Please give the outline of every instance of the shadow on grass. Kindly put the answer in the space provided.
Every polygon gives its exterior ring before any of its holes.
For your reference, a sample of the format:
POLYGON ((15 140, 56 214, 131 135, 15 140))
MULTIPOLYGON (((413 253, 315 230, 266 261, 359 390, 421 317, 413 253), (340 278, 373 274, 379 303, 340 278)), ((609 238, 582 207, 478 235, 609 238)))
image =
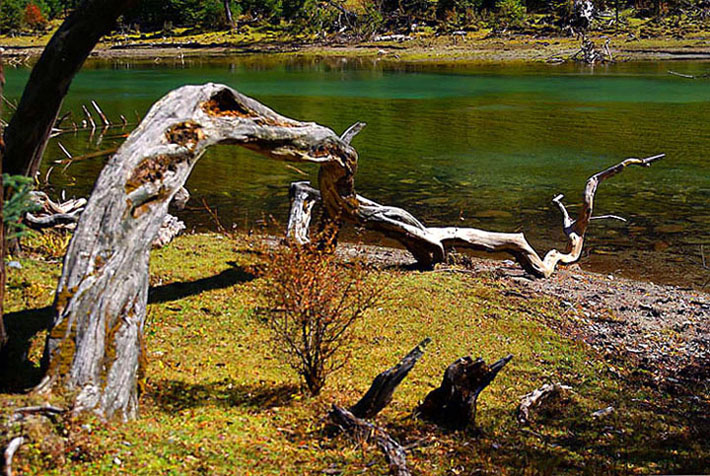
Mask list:
POLYGON ((161 380, 152 384, 153 390, 149 395, 159 408, 168 412, 180 411, 191 408, 210 405, 218 405, 224 407, 241 407, 253 411, 258 412, 277 407, 288 405, 299 391, 299 387, 292 384, 235 384, 233 379, 225 379, 205 384, 193 384, 181 381, 169 380, 161 380))
POLYGON ((38 334, 49 329, 53 316, 53 309, 50 305, 42 308, 21 311, 5 314, 3 318, 8 333, 9 339, 7 346, 0 353, 0 393, 14 393, 23 392, 39 383, 42 373, 39 363, 33 362, 28 359, 32 339, 38 334))
POLYGON ((256 278, 254 275, 237 266, 232 268, 227 269, 216 275, 187 282, 177 282, 150 288, 148 300, 149 304, 163 303, 180 299, 198 294, 207 291, 226 288, 238 284, 248 282, 256 278))
MULTIPOLYGON (((54 312, 52 306, 47 306, 42 308, 32 309, 9 313, 3 317, 9 338, 8 343, 0 354, 0 393, 14 393, 23 392, 35 386, 41 380, 43 373, 38 362, 33 362, 28 358, 33 338, 43 331, 47 331, 51 325, 54 312)), ((188 282, 179 282, 151 288, 149 292, 149 303, 161 303, 171 301, 198 294, 211 290, 224 288, 253 280, 254 276, 237 266, 221 272, 217 275, 188 282)))

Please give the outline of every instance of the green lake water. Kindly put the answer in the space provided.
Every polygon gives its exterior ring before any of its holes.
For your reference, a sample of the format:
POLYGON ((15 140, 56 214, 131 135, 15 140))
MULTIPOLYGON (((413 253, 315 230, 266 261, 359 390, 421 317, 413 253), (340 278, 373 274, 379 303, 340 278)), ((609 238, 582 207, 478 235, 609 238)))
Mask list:
MULTIPOLYGON (((172 89, 185 84, 223 82, 293 118, 318 122, 339 132, 358 120, 369 125, 353 142, 361 157, 356 183, 358 192, 378 202, 406 208, 431 225, 456 224, 500 231, 524 231, 539 252, 563 244, 559 212, 549 201, 560 192, 575 212, 587 176, 627 157, 666 153, 666 158, 649 169, 633 168, 599 186, 595 213, 624 215, 630 222, 600 221, 591 224, 582 268, 699 288, 708 284, 710 259, 710 81, 684 79, 667 74, 667 69, 692 74, 710 71, 710 62, 628 63, 593 69, 571 65, 394 65, 365 60, 280 60, 256 58, 214 61, 199 60, 183 63, 90 62, 75 80, 63 109, 81 117, 81 106, 95 99, 112 119, 124 114, 131 122, 143 116, 153 102, 172 89)), ((288 183, 306 178, 286 166, 237 147, 220 146, 209 151, 196 167, 187 185, 194 198, 182 216, 191 228, 201 229, 213 227, 200 203, 203 198, 217 210, 224 224, 250 230, 270 214, 284 225, 288 209, 288 183)), ((67 171, 55 166, 49 180, 57 193, 65 189, 68 196, 88 194, 103 163, 100 159, 74 163, 67 171)), ((62 135, 58 140, 76 156, 120 144, 120 130, 112 129, 102 139, 84 133, 62 135)), ((25 69, 7 70, 7 97, 18 98, 30 72, 25 69)), ((63 157, 54 139, 47 150, 44 173, 53 160, 63 157)), ((317 169, 299 166, 314 181, 317 169)))

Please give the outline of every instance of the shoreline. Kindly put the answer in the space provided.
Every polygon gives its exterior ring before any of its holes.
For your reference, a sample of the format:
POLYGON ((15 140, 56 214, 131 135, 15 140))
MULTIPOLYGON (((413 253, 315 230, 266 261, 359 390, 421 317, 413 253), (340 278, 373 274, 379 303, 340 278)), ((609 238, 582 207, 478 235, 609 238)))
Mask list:
MULTIPOLYGON (((354 43, 264 41, 251 43, 223 41, 211 42, 163 40, 157 41, 145 40, 130 42, 102 42, 90 54, 90 59, 113 60, 127 59, 159 62, 166 59, 180 59, 246 57, 261 55, 290 58, 360 58, 402 63, 454 63, 459 64, 524 62, 529 63, 551 63, 568 62, 570 56, 579 50, 579 40, 567 37, 539 37, 523 35, 500 38, 476 35, 460 39, 451 36, 433 37, 417 37, 407 41, 370 41, 354 43)), ((668 38, 656 39, 633 39, 626 35, 609 35, 595 34, 588 37, 599 46, 609 37, 611 51, 616 62, 643 61, 710 61, 710 34, 706 37, 679 39, 668 38)), ((21 44, 5 37, 0 39, 0 48, 4 48, 4 55, 10 65, 32 63, 43 52, 44 44, 21 44)))
MULTIPOLYGON (((550 298, 559 303, 561 315, 567 319, 543 315, 537 316, 557 332, 566 337, 583 342, 596 350, 610 365, 612 373, 616 372, 611 364, 626 368, 635 367, 638 375, 649 385, 667 390, 678 391, 708 380, 710 368, 710 321, 706 320, 710 312, 710 292, 673 285, 655 283, 584 270, 576 263, 566 266, 559 266, 549 279, 531 277, 516 262, 454 253, 449 260, 452 264, 440 265, 428 273, 449 273, 483 279, 499 287, 513 307, 524 307, 527 301, 543 297, 550 298)), ((415 262, 406 250, 382 246, 341 243, 337 251, 345 260, 361 257, 387 269, 413 269, 415 262)), ((276 238, 269 237, 270 244, 277 242, 276 238)))

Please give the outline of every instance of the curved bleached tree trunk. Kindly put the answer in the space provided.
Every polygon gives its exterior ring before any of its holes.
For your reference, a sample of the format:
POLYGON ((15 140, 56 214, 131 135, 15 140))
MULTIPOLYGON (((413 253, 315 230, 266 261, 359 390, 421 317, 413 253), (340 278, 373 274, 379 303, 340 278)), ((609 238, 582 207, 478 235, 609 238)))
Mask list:
MULTIPOLYGON (((331 130, 317 124, 296 121, 279 115, 261 104, 223 85, 207 84, 202 86, 186 86, 173 91, 157 102, 101 172, 68 249, 55 300, 56 316, 45 347, 46 376, 36 390, 42 392, 59 386, 76 394, 74 412, 92 411, 106 418, 117 416, 126 419, 136 416, 138 391, 145 354, 143 347, 143 328, 147 303, 149 250, 167 212, 168 204, 183 186, 196 162, 208 147, 219 143, 243 146, 275 159, 320 164, 319 192, 293 197, 320 197, 329 216, 382 232, 404 244, 422 265, 429 266, 444 259, 447 248, 454 245, 512 253, 524 267, 542 276, 549 276, 557 263, 576 260, 579 256, 597 184, 631 164, 645 165, 656 159, 630 159, 593 177, 588 183, 584 210, 575 223, 563 211, 571 247, 567 253, 552 251, 541 260, 521 234, 508 234, 461 228, 428 228, 403 209, 380 205, 356 194, 353 184, 359 155, 348 143, 364 124, 356 124, 340 137, 331 130)), ((305 240, 311 207, 305 206, 300 212, 301 219, 291 230, 305 240)))
POLYGON ((133 132, 101 172, 68 249, 55 300, 56 315, 45 348, 46 376, 36 391, 43 392, 58 386, 76 393, 74 412, 91 410, 106 418, 117 416, 126 419, 135 417, 137 409, 137 389, 144 360, 143 329, 147 301, 149 253, 152 241, 161 225, 170 202, 186 181, 195 163, 209 146, 221 143, 242 145, 279 160, 320 163, 356 163, 356 152, 344 143, 329 129, 313 123, 298 122, 279 115, 255 101, 225 86, 208 84, 203 86, 186 86, 170 93, 154 105, 138 128, 133 132))

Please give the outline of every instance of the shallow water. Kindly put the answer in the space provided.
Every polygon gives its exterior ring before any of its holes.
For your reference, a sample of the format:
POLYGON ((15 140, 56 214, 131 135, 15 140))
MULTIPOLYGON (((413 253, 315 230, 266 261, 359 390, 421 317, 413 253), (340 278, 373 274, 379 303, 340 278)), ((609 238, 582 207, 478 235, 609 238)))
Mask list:
MULTIPOLYGON (((703 287, 710 278, 710 270, 703 268, 703 253, 710 267, 710 81, 684 79, 667 74, 667 69, 694 74, 710 71, 710 62, 629 63, 594 69, 570 65, 389 65, 366 60, 277 60, 265 57, 214 61, 198 60, 175 64, 90 63, 75 80, 64 107, 80 118, 82 105, 95 98, 111 118, 123 114, 132 121, 143 116, 152 103, 173 88, 189 83, 222 82, 254 97, 287 116, 319 122, 339 132, 358 120, 369 124, 353 143, 360 153, 357 190, 377 202, 405 207, 430 224, 457 224, 503 231, 522 230, 540 251, 562 245, 559 213, 549 200, 558 193, 564 193, 573 211, 589 175, 627 157, 667 153, 666 158, 649 169, 630 169, 599 187, 596 214, 618 213, 630 222, 597 221, 590 227, 587 254, 580 263, 584 268, 662 282, 703 287)), ((194 198, 183 216, 192 228, 213 227, 200 202, 202 198, 217 209, 223 223, 251 229, 269 214, 284 224, 288 208, 287 189, 291 181, 305 179, 297 171, 239 148, 220 146, 206 153, 187 184, 194 198)), ((49 182, 71 195, 87 195, 103 163, 100 159, 74 163, 66 172, 55 166, 49 182)), ((62 136, 58 139, 75 155, 113 146, 121 140, 114 128, 98 143, 84 134, 62 136)), ((17 98, 30 72, 20 69, 7 71, 7 97, 17 98)), ((63 156, 54 140, 48 148, 45 165, 63 156)), ((317 169, 299 166, 313 181, 317 169)))

